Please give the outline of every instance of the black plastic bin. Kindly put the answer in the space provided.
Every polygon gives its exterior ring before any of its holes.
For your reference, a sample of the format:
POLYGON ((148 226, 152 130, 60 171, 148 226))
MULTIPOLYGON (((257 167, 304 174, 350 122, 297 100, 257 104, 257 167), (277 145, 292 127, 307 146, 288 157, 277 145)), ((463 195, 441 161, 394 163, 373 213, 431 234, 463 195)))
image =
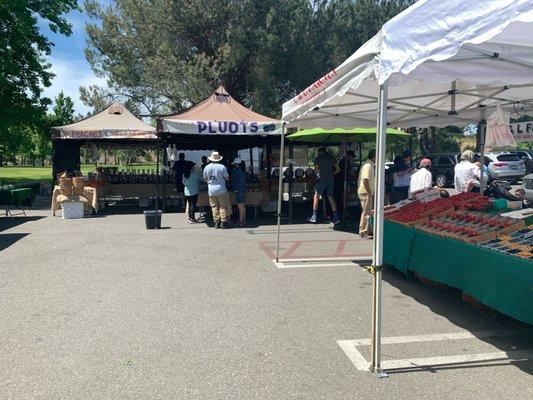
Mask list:
POLYGON ((146 229, 160 229, 161 227, 161 221, 162 211, 160 210, 147 210, 143 212, 145 217, 146 229))

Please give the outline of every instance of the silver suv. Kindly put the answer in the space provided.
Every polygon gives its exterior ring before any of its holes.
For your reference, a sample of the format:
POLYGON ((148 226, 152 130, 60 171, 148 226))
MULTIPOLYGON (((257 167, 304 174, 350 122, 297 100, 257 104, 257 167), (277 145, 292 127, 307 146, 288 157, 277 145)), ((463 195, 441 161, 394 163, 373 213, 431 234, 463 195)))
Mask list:
POLYGON ((484 162, 487 167, 491 179, 497 179, 506 180, 512 182, 516 182, 524 177, 526 173, 525 164, 523 160, 518 157, 516 153, 486 153, 484 162))

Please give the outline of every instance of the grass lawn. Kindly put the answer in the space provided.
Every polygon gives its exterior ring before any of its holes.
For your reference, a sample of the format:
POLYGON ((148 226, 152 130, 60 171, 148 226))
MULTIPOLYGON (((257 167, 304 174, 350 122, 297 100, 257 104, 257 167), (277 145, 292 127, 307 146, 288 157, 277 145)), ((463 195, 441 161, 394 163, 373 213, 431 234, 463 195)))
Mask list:
MULTIPOLYGON (((19 184, 38 181, 46 181, 52 179, 52 166, 38 167, 19 167, 5 166, 0 168, 0 184, 19 184)), ((94 165, 81 165, 82 172, 85 176, 89 172, 94 170, 94 165)), ((155 168, 155 165, 132 165, 133 168, 148 168, 150 169, 155 168)), ((120 166, 121 169, 126 169, 122 166, 120 166)))
POLYGON ((51 166, 46 166, 44 167, 0 167, 0 184, 18 184, 35 181, 43 181, 51 179, 52 170, 51 166))

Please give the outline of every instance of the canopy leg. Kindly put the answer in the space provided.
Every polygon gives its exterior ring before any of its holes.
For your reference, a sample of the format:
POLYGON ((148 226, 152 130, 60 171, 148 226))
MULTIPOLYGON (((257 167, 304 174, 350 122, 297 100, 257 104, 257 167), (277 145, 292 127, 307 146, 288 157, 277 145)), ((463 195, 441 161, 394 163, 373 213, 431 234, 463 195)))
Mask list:
POLYGON ((253 162, 254 162, 253 155, 253 149, 251 146, 249 150, 250 166, 250 170, 252 178, 252 180, 254 175, 253 162))
MULTIPOLYGON (((156 191, 155 206, 156 218, 159 206, 159 178, 160 180, 159 173, 159 165, 160 161, 159 154, 159 149, 160 145, 159 144, 159 140, 157 140, 156 145, 156 191)), ((155 229, 159 229, 156 222, 155 227, 155 229)))
POLYGON ((483 195, 485 190, 486 184, 484 177, 484 161, 486 133, 486 127, 487 127, 485 118, 479 123, 480 129, 480 164, 481 162, 480 171, 480 194, 483 195))
POLYGON ((342 198, 343 204, 343 227, 346 228, 347 222, 347 178, 348 174, 347 167, 348 163, 347 160, 348 148, 347 150, 348 144, 345 137, 344 140, 344 144, 343 142, 344 150, 344 167, 343 188, 343 200, 342 198))
POLYGON ((277 227, 276 250, 276 262, 280 261, 279 260, 279 252, 280 236, 281 214, 282 198, 283 174, 285 143, 285 124, 283 124, 282 129, 280 143, 280 153, 279 158, 280 164, 279 171, 278 194, 277 217, 277 227))
POLYGON ((380 366, 381 350, 381 300, 382 280, 383 258, 383 232, 384 222, 385 170, 386 142, 388 86, 386 81, 379 89, 378 114, 378 118, 376 138, 376 156, 375 171, 376 175, 375 186, 374 209, 374 224, 373 228, 374 232, 373 249, 373 264, 369 269, 372 275, 373 279, 372 320, 371 355, 370 371, 377 374, 380 378, 389 376, 382 371, 380 366))

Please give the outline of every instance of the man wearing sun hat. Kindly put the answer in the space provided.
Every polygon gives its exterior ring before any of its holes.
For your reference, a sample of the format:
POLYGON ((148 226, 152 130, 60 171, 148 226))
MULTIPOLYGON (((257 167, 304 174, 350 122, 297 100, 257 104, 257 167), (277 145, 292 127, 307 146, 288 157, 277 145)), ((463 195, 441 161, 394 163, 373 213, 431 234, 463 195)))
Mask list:
POLYGON ((215 150, 208 159, 211 161, 204 169, 203 176, 208 185, 208 190, 209 200, 212 211, 215 228, 220 228, 227 229, 228 217, 229 197, 226 186, 226 182, 229 178, 228 172, 225 166, 219 162, 224 158, 217 152, 215 150))
POLYGON ((425 189, 430 189, 432 186, 432 174, 430 171, 432 163, 430 159, 425 158, 420 161, 420 169, 411 176, 409 190, 409 195, 415 192, 421 191, 425 189))

